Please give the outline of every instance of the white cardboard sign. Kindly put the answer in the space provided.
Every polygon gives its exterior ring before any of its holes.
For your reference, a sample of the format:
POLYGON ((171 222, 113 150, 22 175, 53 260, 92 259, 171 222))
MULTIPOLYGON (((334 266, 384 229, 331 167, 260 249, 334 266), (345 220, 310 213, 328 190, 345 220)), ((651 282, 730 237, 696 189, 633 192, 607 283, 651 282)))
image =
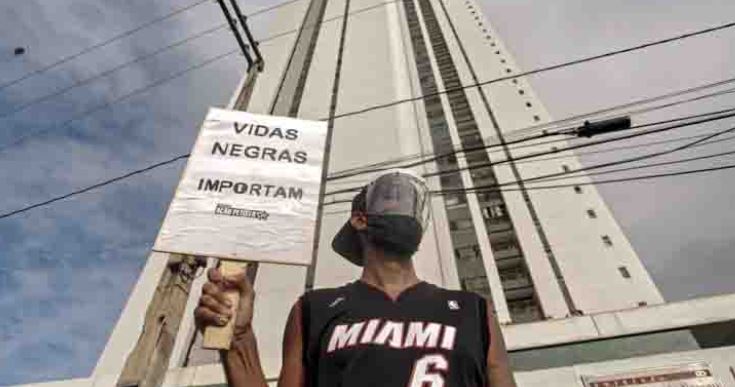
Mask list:
POLYGON ((325 122, 261 115, 211 108, 205 119, 180 182, 163 223, 154 247, 156 251, 260 262, 308 265, 311 261, 316 218, 322 174, 324 149, 327 129, 325 122))

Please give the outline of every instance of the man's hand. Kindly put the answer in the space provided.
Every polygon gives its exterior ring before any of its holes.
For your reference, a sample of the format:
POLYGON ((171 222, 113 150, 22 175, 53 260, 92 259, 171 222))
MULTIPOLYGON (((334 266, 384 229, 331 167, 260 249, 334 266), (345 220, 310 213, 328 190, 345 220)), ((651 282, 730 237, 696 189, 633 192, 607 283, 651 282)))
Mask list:
POLYGON ((202 286, 202 295, 194 312, 196 325, 201 331, 210 326, 225 326, 231 318, 235 317, 235 324, 234 328, 235 338, 251 329, 255 293, 251 284, 246 275, 245 271, 231 276, 224 276, 218 269, 214 268, 208 271, 208 282, 202 286), (225 294, 233 291, 239 292, 240 297, 239 304, 236 309, 225 294))

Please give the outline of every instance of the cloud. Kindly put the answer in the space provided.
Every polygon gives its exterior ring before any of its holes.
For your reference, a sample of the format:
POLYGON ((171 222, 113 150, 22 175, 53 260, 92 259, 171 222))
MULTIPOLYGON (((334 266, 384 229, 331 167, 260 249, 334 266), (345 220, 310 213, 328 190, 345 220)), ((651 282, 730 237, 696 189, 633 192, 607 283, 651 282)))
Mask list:
MULTIPOLYGON (((184 163, 178 163, 46 207, 0 221, 0 336, 0 385, 89 376, 146 258, 184 163)), ((4 198, 0 212, 16 209, 189 151, 198 126, 208 106, 226 102, 243 69, 242 59, 234 56, 185 75, 65 126, 59 124, 83 112, 196 64, 230 48, 234 42, 215 35, 188 44, 12 116, 0 119, 0 146, 38 129, 51 129, 0 153, 0 194, 4 198)), ((0 24, 0 34, 9 41, 17 41, 29 48, 21 64, 0 61, 1 84, 159 15, 192 3, 188 1, 156 1, 104 2, 77 0, 65 3, 32 1, 0 6, 0 14, 13 16, 0 24)), ((222 22, 216 3, 209 3, 169 21, 0 92, 0 112, 56 90, 222 22)))
MULTIPOLYGON (((666 298, 674 300, 735 291, 731 278, 735 275, 735 266, 731 262, 732 230, 735 226, 735 218, 724 210, 735 187, 731 180, 732 172, 724 171, 706 175, 679 177, 636 183, 601 185, 598 189, 666 298)), ((484 9, 499 36, 514 55, 522 68, 527 70, 605 52, 729 22, 727 18, 735 12, 735 2, 720 0, 705 3, 661 0, 643 2, 631 0, 608 2, 592 2, 580 0, 546 1, 483 0, 484 9)), ((732 77, 735 66, 735 50, 731 44, 735 31, 731 29, 658 47, 528 77, 553 117, 561 118, 732 77)), ((733 107, 735 97, 731 95, 647 114, 633 116, 634 123, 642 123, 733 107)), ((625 146, 710 132, 735 125, 732 119, 627 141, 625 146)), ((670 148, 681 143, 582 157, 582 163, 590 165, 670 148)), ((732 141, 682 152, 652 161, 664 161, 732 150, 732 141)), ((645 173, 681 171, 731 163, 726 157, 677 166, 639 171, 645 173)), ((598 177, 603 178, 632 176, 640 173, 630 172, 598 177)))

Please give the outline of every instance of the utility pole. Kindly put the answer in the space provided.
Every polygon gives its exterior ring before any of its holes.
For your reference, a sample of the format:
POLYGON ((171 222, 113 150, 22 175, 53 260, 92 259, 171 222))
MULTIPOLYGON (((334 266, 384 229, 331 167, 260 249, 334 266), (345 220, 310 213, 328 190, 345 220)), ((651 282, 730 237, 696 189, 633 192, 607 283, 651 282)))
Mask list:
MULTIPOLYGON (((163 383, 186 306, 194 279, 206 270, 206 257, 173 254, 169 254, 167 266, 159 281, 152 300, 147 309, 142 332, 133 350, 128 357, 117 383, 117 387, 158 387, 163 383)), ((246 77, 240 89, 236 91, 237 97, 229 108, 236 110, 246 110, 259 73, 263 70, 264 65, 263 60, 250 32, 235 0, 230 0, 248 38, 249 46, 245 44, 222 0, 219 3, 233 31, 246 59, 248 66, 246 77), (251 47, 257 55, 254 60, 248 51, 251 47)))
POLYGON ((206 265, 206 258, 171 254, 168 261, 167 267, 160 280, 151 303, 149 304, 142 333, 133 351, 127 359, 123 371, 118 380, 117 387, 157 386, 161 384, 168 367, 168 363, 182 317, 182 313, 187 301, 190 288, 193 280, 206 265))

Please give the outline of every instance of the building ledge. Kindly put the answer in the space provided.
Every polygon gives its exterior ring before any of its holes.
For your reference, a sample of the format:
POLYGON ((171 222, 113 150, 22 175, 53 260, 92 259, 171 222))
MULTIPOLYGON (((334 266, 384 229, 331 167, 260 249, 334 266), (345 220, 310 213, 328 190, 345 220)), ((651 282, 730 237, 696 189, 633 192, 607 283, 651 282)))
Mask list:
POLYGON ((559 319, 546 320, 528 323, 504 325, 502 328, 508 350, 519 350, 570 343, 669 330, 731 320, 735 320, 735 293, 634 308, 559 319))

